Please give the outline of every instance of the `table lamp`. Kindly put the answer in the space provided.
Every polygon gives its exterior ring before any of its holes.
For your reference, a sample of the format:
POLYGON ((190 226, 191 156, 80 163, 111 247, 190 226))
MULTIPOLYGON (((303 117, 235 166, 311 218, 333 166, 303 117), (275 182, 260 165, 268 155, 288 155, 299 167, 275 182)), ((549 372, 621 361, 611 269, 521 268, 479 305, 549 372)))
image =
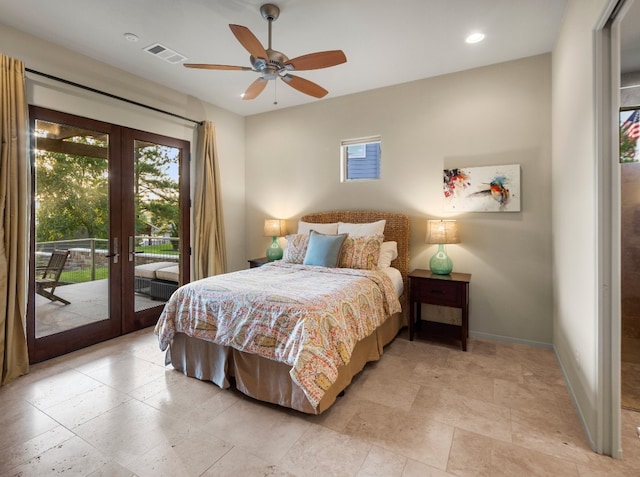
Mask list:
POLYGON ((265 219, 264 226, 264 236, 272 236, 272 242, 266 251, 266 256, 269 261, 272 261, 282 259, 283 255, 283 251, 278 242, 278 238, 287 234, 286 221, 281 219, 265 219))
POLYGON ((444 246, 446 244, 460 243, 456 220, 428 220, 427 232, 425 242, 431 244, 438 244, 438 251, 430 260, 429 265, 431 272, 438 275, 447 275, 451 273, 453 265, 450 257, 446 254, 444 246))

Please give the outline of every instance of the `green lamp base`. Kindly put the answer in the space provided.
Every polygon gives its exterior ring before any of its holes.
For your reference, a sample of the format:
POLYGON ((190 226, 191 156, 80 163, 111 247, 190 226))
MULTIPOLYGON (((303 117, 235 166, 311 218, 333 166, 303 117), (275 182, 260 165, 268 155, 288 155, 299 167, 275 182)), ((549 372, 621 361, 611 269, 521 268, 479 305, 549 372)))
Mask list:
POLYGON ((266 256, 269 261, 280 260, 283 256, 283 250, 279 244, 276 236, 274 236, 271 245, 267 248, 266 252, 266 256))
POLYGON ((442 275, 448 275, 451 273, 453 265, 451 260, 445 252, 443 244, 439 244, 438 252, 430 259, 429 265, 430 269, 433 274, 442 275))

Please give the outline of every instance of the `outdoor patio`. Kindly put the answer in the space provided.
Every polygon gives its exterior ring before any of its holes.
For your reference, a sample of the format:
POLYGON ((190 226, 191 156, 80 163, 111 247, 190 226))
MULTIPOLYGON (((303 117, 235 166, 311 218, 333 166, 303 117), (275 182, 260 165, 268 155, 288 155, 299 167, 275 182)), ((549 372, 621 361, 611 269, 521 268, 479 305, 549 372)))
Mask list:
MULTIPOLYGON (((36 338, 39 338, 75 328, 87 324, 107 319, 108 315, 108 295, 107 290, 108 280, 104 279, 75 284, 60 286, 56 289, 55 294, 71 302, 68 306, 58 302, 52 302, 40 295, 36 295, 36 338)), ((152 300, 147 296, 135 294, 135 305, 136 311, 158 306, 162 302, 152 300)))

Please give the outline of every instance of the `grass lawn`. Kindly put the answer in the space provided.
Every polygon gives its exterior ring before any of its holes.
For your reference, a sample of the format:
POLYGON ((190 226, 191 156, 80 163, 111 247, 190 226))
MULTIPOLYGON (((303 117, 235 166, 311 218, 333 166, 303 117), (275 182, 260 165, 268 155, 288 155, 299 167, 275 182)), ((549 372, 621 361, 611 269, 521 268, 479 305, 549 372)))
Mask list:
MULTIPOLYGON (((67 271, 63 271, 60 278, 60 281, 66 283, 81 283, 91 281, 91 270, 87 268, 87 269, 67 271)), ((108 278, 108 267, 96 267, 95 272, 95 279, 97 280, 104 279, 108 278)))
POLYGON ((174 250, 171 243, 167 243, 165 244, 161 244, 141 246, 140 245, 136 246, 136 252, 143 252, 160 254, 167 255, 179 255, 179 250, 174 250))

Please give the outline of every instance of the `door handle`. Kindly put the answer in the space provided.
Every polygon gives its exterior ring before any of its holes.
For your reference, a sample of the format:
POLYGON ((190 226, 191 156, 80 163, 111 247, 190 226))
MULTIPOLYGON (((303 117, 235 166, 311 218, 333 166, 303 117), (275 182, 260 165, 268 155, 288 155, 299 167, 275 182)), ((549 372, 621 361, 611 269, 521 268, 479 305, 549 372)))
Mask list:
POLYGON ((129 252, 129 262, 133 262, 135 258, 135 256, 137 252, 135 251, 134 236, 129 236, 128 238, 128 242, 129 248, 128 246, 129 252))
POLYGON ((113 241, 113 253, 109 254, 106 255, 106 258, 113 258, 113 264, 118 263, 119 254, 118 247, 118 238, 114 236, 113 241))

